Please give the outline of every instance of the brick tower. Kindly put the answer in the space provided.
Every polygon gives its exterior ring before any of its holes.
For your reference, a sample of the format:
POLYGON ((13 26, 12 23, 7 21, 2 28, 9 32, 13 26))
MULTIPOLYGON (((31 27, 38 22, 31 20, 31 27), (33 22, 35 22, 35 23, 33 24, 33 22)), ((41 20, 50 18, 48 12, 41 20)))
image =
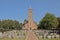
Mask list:
POLYGON ((28 12, 28 23, 24 24, 23 30, 24 29, 37 29, 37 25, 36 24, 33 20, 32 15, 32 9, 33 8, 29 7, 28 12))

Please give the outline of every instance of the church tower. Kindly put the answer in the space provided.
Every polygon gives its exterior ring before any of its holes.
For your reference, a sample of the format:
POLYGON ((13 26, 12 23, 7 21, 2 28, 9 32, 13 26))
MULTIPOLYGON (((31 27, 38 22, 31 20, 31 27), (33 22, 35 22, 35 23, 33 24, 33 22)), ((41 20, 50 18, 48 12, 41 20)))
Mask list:
POLYGON ((28 12, 28 24, 27 22, 24 26, 24 29, 33 29, 31 30, 36 29, 37 29, 37 25, 36 24, 33 20, 32 15, 32 9, 33 8, 29 7, 28 12))
POLYGON ((32 20, 33 22, 32 17, 32 9, 33 8, 29 7, 28 12, 28 23, 30 30, 32 26, 32 20))

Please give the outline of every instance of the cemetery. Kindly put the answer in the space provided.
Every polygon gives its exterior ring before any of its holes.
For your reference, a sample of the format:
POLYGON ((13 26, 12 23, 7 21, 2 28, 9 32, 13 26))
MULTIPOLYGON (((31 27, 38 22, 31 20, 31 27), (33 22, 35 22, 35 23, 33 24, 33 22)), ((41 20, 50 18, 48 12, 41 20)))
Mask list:
POLYGON ((32 9, 33 8, 29 7, 28 12, 28 20, 24 20, 24 23, 19 23, 18 21, 14 20, 8 20, 10 19, 6 20, 0 20, 0 40, 9 40, 7 39, 12 40, 60 40, 60 18, 56 18, 56 17, 52 15, 54 14, 47 13, 43 19, 41 20, 39 24, 37 24, 33 21, 32 14, 32 9), (51 18, 51 16, 52 16, 52 17, 51 18))
POLYGON ((11 30, 13 31, 9 31, 2 33, 1 31, 0 34, 0 39, 2 40, 6 39, 7 40, 7 39, 11 40, 15 39, 18 40, 16 39, 20 40, 18 39, 25 40, 26 35, 27 31, 28 30, 11 30))
POLYGON ((39 40, 60 40, 60 34, 58 34, 57 30, 52 31, 54 30, 34 30, 34 32, 39 40), (54 31, 55 31, 55 32, 54 33, 54 31))
POLYGON ((26 0, 28 1, 24 0, 2 0, 4 1, 0 0, 0 40, 60 40, 60 8, 59 10, 60 6, 59 3, 60 5, 60 1, 56 0, 58 1, 54 0, 55 1, 51 0, 46 0, 48 1, 44 0, 45 1, 39 0, 26 0))

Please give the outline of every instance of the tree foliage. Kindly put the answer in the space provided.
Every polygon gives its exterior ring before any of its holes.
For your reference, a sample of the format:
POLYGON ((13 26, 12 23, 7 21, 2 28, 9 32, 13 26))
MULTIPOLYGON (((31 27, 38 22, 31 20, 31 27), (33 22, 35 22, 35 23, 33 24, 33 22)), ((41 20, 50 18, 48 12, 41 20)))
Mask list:
POLYGON ((42 17, 44 18, 39 22, 38 28, 46 29, 50 29, 55 28, 58 26, 58 22, 56 16, 50 13, 48 13, 44 16, 46 17, 42 17))
POLYGON ((56 18, 58 19, 58 25, 57 29, 60 29, 60 17, 56 18))
POLYGON ((26 18, 24 21, 24 24, 28 23, 28 20, 26 18))
POLYGON ((10 19, 6 20, 0 20, 0 31, 4 31, 11 30, 17 30, 15 29, 20 30, 22 27, 22 23, 17 22, 19 21, 13 20, 8 20, 10 19))

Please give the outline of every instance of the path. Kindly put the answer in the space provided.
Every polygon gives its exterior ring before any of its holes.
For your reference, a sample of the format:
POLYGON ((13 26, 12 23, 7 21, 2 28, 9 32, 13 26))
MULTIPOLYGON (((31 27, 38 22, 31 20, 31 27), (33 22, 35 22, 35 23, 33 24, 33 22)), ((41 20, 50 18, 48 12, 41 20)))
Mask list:
POLYGON ((33 32, 34 31, 30 30, 27 32, 27 35, 26 40, 38 40, 36 36, 33 32))

